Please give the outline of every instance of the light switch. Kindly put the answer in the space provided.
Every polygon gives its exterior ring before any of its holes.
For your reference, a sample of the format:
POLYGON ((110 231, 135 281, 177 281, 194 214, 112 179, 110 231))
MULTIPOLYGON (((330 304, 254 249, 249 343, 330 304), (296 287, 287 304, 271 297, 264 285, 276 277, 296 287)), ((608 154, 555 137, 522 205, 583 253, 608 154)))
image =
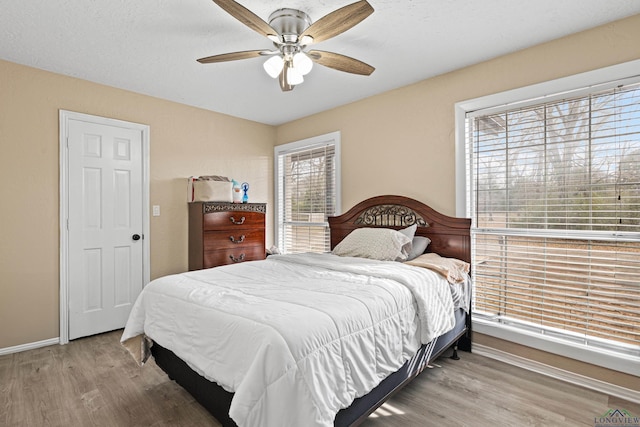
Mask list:
POLYGON ((152 215, 155 216, 160 216, 160 206, 158 205, 153 205, 152 208, 152 215))

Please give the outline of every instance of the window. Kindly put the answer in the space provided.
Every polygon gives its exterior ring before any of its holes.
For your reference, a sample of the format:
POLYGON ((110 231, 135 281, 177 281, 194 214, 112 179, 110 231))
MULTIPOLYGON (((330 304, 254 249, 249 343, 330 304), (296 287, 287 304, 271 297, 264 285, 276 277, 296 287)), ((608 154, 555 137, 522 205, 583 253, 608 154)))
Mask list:
POLYGON ((472 219, 472 249, 475 321, 480 325, 478 331, 611 368, 637 374, 640 350, 640 84, 632 79, 566 93, 465 112, 467 213, 472 219))
POLYGON ((329 134, 275 147, 276 205, 276 241, 281 253, 318 252, 330 252, 330 238, 327 217, 340 213, 339 175, 340 171, 340 132, 329 134))

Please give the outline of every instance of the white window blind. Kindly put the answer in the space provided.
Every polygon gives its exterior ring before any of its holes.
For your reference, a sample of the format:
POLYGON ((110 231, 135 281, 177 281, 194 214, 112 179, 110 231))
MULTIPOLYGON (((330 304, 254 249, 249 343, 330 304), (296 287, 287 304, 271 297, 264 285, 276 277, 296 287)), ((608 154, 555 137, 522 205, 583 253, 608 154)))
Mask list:
POLYGON ((278 246, 283 253, 315 252, 326 252, 330 250, 330 238, 327 217, 336 214, 338 201, 337 172, 337 153, 335 140, 331 139, 327 142, 303 144, 292 149, 284 150, 276 154, 278 187, 277 191, 278 203, 278 246))
POLYGON ((472 238, 475 291, 474 306, 478 317, 484 321, 542 335, 546 335, 594 350, 605 349, 627 357, 640 358, 640 84, 630 84, 575 97, 539 103, 525 102, 526 107, 475 112, 466 118, 467 178, 470 182, 468 204, 473 221, 472 238))

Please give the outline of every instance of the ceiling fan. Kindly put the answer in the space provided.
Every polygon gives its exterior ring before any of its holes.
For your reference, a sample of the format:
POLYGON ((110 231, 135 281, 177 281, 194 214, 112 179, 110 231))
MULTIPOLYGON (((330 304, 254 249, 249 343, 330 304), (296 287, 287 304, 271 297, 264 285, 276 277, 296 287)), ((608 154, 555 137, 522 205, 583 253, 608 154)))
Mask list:
POLYGON ((271 40, 275 46, 275 50, 255 50, 226 53, 198 59, 197 61, 204 64, 253 58, 262 56, 270 58, 264 63, 264 70, 273 78, 278 78, 282 91, 289 91, 304 81, 303 76, 310 72, 314 62, 340 71, 362 75, 369 75, 376 69, 363 62, 341 54, 317 50, 307 50, 308 46, 328 39, 347 31, 370 15, 374 10, 366 0, 361 0, 331 12, 313 23, 305 12, 295 9, 285 8, 277 10, 270 15, 268 23, 234 0, 212 0, 219 6, 242 23, 271 40))

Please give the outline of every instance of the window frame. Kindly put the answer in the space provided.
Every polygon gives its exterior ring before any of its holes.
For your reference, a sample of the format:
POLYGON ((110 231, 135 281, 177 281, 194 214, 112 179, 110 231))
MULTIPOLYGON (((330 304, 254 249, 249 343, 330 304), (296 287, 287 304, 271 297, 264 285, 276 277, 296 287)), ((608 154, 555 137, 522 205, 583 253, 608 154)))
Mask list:
POLYGON ((341 209, 341 135, 340 131, 333 132, 283 144, 274 147, 274 204, 275 208, 274 223, 274 243, 280 247, 284 235, 283 224, 284 219, 282 214, 283 200, 281 200, 281 194, 283 190, 281 181, 280 157, 289 154, 297 152, 310 150, 328 145, 333 145, 335 154, 334 162, 335 170, 334 184, 335 186, 335 211, 333 215, 338 215, 342 212, 341 209))
MULTIPOLYGON (((455 168, 456 190, 456 216, 468 217, 470 212, 468 208, 473 202, 471 192, 467 190, 470 179, 466 166, 469 159, 466 150, 466 136, 465 121, 468 115, 473 115, 474 111, 482 110, 483 114, 500 109, 521 107, 579 95, 614 87, 622 83, 640 81, 640 59, 629 62, 533 85, 456 103, 454 107, 455 121, 455 168)), ((473 320, 476 332, 551 353, 638 376, 638 358, 612 352, 602 348, 587 348, 564 339, 507 325, 484 321, 476 315, 473 320)))

